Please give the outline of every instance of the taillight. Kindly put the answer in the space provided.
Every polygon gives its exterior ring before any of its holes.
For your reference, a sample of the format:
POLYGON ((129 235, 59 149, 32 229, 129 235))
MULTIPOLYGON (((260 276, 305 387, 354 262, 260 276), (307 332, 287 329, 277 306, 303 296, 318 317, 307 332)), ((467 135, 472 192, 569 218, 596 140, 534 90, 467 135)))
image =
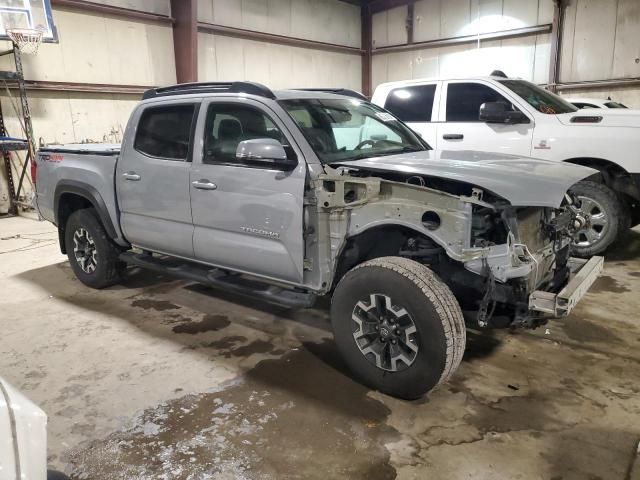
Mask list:
POLYGON ((36 186, 37 166, 35 159, 36 158, 32 158, 31 161, 30 171, 31 177, 33 184, 34 188, 36 186))

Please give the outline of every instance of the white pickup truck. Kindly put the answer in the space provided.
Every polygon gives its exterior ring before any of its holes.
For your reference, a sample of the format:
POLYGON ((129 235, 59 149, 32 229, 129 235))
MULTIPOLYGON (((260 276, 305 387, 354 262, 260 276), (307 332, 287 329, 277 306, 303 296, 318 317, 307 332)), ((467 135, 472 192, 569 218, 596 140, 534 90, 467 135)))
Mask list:
POLYGON ((589 220, 576 237, 573 248, 574 254, 586 257, 603 252, 614 242, 620 233, 640 222, 640 111, 620 110, 581 111, 560 97, 524 80, 491 76, 459 79, 413 80, 381 84, 376 88, 372 102, 388 110, 415 130, 436 150, 469 150, 493 152, 579 164, 596 169, 599 173, 575 185, 572 189, 582 201, 582 209, 589 220))

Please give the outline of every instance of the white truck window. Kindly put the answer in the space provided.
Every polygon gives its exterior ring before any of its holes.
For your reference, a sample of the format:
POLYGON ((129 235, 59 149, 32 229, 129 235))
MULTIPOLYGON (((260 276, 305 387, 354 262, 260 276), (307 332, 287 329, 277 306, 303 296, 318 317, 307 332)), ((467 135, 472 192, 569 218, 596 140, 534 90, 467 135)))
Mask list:
POLYGON ((477 83, 450 83, 447 88, 446 117, 446 122, 480 122, 479 117, 479 111, 482 104, 488 102, 503 102, 509 106, 509 108, 513 108, 511 102, 506 99, 494 89, 485 85, 477 83))
POLYGON ((433 108, 436 85, 423 85, 409 86, 395 89, 390 92, 385 103, 384 108, 392 113, 401 120, 405 122, 430 122, 433 108))

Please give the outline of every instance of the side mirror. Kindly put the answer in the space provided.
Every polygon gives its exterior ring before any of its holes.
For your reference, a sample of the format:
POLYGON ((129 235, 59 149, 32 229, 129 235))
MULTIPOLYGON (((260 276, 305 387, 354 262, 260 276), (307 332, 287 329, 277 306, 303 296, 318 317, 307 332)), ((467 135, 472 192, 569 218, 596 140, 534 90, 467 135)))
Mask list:
POLYGON ((509 110, 504 102, 486 102, 481 105, 479 112, 479 120, 489 123, 516 124, 530 123, 529 118, 520 111, 509 110))
POLYGON ((236 152, 236 159, 243 163, 251 165, 260 166, 264 168, 271 168, 283 170, 290 170, 297 166, 297 160, 290 158, 280 142, 271 138, 260 138, 241 141, 238 145, 236 152))

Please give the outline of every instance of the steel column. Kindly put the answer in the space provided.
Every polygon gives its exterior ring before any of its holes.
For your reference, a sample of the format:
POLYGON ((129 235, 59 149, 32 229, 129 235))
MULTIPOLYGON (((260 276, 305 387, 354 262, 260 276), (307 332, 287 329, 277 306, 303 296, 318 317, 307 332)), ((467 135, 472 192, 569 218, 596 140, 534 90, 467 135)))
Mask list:
POLYGON ((361 46, 363 53, 361 61, 361 70, 362 92, 366 97, 371 97, 372 93, 372 46, 373 42, 372 31, 372 15, 368 5, 363 4, 361 7, 361 46))
POLYGON ((175 21, 173 29, 174 49, 177 83, 194 82, 198 80, 197 51, 198 47, 197 40, 198 25, 197 18, 197 0, 171 0, 171 11, 175 21))

